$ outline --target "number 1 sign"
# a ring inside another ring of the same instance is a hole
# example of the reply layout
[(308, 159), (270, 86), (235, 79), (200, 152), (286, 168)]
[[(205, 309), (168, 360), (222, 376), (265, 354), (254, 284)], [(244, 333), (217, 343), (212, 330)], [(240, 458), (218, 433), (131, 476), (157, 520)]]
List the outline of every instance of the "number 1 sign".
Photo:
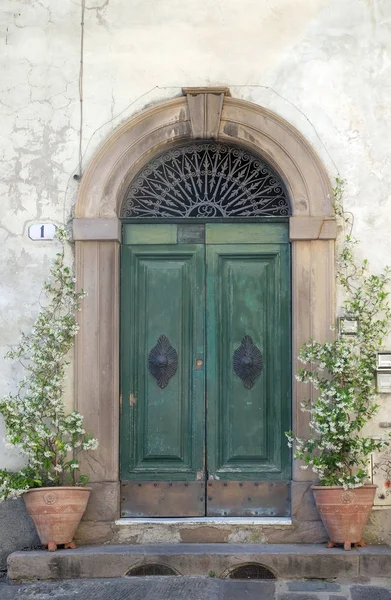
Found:
[(30, 239), (35, 240), (53, 240), (56, 229), (56, 225), (49, 223), (37, 223), (29, 226), (28, 233)]

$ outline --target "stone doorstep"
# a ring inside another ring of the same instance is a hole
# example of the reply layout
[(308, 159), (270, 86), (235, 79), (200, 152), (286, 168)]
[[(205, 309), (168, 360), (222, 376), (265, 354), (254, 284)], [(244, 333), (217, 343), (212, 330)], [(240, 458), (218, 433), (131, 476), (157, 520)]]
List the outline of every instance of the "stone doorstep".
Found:
[(380, 546), (373, 546), (346, 552), (338, 548), (327, 549), (322, 545), (291, 544), (198, 544), (123, 545), (88, 546), (72, 550), (60, 550), (56, 552), (39, 551), (15, 552), (8, 557), (8, 577), (12, 581), (50, 580), (88, 578), (111, 578), (125, 576), (131, 568), (146, 564), (161, 564), (173, 568), (179, 575), (190, 576), (207, 576), (213, 571), (217, 578), (224, 578), (233, 567), (248, 563), (259, 563), (270, 569), (278, 579), (331, 579), (350, 580), (361, 578), (389, 577), (391, 572), (391, 548)]

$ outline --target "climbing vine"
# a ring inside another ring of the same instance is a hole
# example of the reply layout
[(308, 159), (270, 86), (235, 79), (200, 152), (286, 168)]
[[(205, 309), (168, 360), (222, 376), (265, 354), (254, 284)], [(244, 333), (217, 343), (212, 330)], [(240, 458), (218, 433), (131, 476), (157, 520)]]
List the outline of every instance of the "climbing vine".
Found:
[(57, 254), (48, 279), (43, 286), (47, 302), (40, 311), (30, 332), (23, 333), (17, 348), (9, 351), (5, 358), (20, 361), (26, 374), (20, 381), (16, 391), (0, 398), (0, 411), (5, 423), (6, 445), (19, 451), (25, 460), (26, 466), (17, 472), (0, 469), (0, 500), (17, 497), (32, 487), (85, 484), (89, 479), (80, 473), (78, 454), (82, 451), (97, 449), (98, 441), (84, 431), (82, 415), (76, 411), (66, 412), (63, 398), (68, 354), (78, 330), (76, 315), (85, 293), (76, 291), (74, 277), (64, 258), (64, 245), (68, 238), (64, 228), (57, 228), (56, 238), (62, 243), (62, 251)]
[(378, 408), (376, 389), (376, 354), (390, 330), (391, 316), (388, 287), (391, 279), (391, 270), (387, 267), (378, 275), (371, 273), (367, 260), (358, 261), (355, 252), (357, 241), (352, 236), (352, 216), (344, 212), (342, 205), (344, 182), (337, 178), (334, 190), (334, 211), (344, 228), (350, 230), (345, 236), (338, 260), (337, 280), (344, 294), (343, 311), (345, 317), (358, 322), (357, 335), (340, 335), (333, 340), (322, 343), (311, 340), (300, 349), (299, 360), (306, 366), (298, 370), (297, 380), (312, 385), (315, 398), (302, 403), (301, 410), (310, 414), (309, 426), (313, 434), (305, 438), (297, 436), (291, 431), (286, 434), (290, 446), (294, 445), (294, 457), (303, 461), (302, 469), (310, 468), (318, 475), (321, 485), (335, 485), (351, 488), (363, 486), (368, 476), (368, 458), (371, 453), (380, 451), (390, 444), (390, 436), (381, 439), (364, 435), (363, 429), (376, 413)]

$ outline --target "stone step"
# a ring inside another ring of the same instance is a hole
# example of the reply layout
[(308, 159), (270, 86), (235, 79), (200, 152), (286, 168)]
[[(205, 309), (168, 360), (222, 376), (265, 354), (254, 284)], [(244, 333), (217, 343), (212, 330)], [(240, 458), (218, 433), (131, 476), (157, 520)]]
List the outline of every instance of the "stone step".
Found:
[(324, 545), (287, 544), (151, 544), (147, 545), (87, 546), (72, 550), (62, 550), (52, 553), (45, 551), (25, 551), (15, 552), (8, 557), (8, 577), (12, 581), (50, 580), (88, 578), (112, 578), (126, 576), (134, 568), (143, 565), (162, 565), (173, 570), (175, 574), (185, 576), (212, 576), (218, 578), (226, 578), (234, 568), (248, 563), (264, 565), (278, 579), (337, 579), (346, 580), (389, 577), (391, 572), (391, 548), (383, 546), (371, 546), (346, 552), (338, 548), (327, 549)]

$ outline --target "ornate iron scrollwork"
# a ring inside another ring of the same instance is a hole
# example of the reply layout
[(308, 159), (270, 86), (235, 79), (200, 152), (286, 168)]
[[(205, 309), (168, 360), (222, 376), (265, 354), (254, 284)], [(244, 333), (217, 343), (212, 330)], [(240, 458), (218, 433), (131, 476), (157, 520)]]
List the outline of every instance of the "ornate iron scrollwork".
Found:
[(200, 141), (167, 151), (154, 159), (139, 172), (127, 190), (121, 213), (121, 217), (172, 218), (200, 218), (271, 216), (286, 216), (290, 214), (288, 196), (283, 182), (267, 163), (247, 150), (226, 144)]
[(254, 344), (252, 338), (247, 335), (242, 340), (241, 345), (234, 351), (233, 360), (233, 367), (236, 375), (242, 379), (245, 387), (250, 390), (253, 387), (256, 377), (260, 375), (263, 367), (263, 363), (262, 354), (258, 347)]
[(165, 335), (161, 335), (158, 340), (157, 344), (152, 349), (149, 354), (148, 363), (149, 369), (152, 375), (156, 378), (158, 385), (162, 389), (166, 387), (171, 377), (176, 373), (178, 364), (178, 357), (177, 353)]

